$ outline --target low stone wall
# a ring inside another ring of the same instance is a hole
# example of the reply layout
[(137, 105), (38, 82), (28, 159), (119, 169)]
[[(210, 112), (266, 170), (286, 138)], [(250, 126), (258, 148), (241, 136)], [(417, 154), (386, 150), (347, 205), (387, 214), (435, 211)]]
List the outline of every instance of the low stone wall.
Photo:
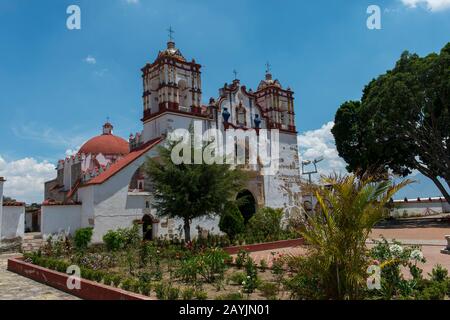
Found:
[(83, 279), (81, 279), (81, 285), (79, 290), (75, 289), (71, 290), (67, 288), (67, 281), (69, 275), (48, 269), (25, 262), (22, 258), (13, 258), (8, 259), (7, 270), (60, 290), (85, 300), (155, 300), (148, 297), (133, 293), (120, 289)]
[(262, 251), (273, 250), (304, 245), (304, 239), (294, 239), (290, 240), (286, 240), (256, 244), (247, 245), (230, 247), (224, 248), (225, 251), (230, 254), (236, 254), (243, 250), (249, 252), (255, 252)]

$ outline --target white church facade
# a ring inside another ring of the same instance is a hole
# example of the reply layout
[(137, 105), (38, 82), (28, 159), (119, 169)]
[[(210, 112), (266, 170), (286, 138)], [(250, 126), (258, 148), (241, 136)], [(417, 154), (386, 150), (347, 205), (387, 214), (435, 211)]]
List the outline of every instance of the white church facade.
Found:
[[(294, 117), (294, 93), (288, 88), (283, 88), (279, 81), (273, 79), (269, 69), (256, 91), (249, 90), (236, 79), (230, 84), (226, 84), (221, 88), (217, 99), (210, 99), (208, 105), (202, 105), (201, 66), (193, 60), (187, 61), (173, 41), (169, 41), (166, 49), (160, 52), (154, 62), (146, 64), (142, 69), (143, 89), (143, 130), (130, 136), (128, 141), (114, 135), (112, 123), (106, 123), (101, 134), (85, 143), (75, 155), (60, 161), (57, 166), (57, 177), (45, 184), (45, 198), (41, 210), (41, 233), (45, 236), (62, 232), (73, 233), (77, 228), (90, 227), (94, 229), (93, 242), (100, 242), (107, 231), (130, 226), (134, 223), (149, 224), (153, 226), (150, 237), (183, 237), (182, 220), (159, 217), (154, 205), (152, 184), (142, 167), (148, 157), (158, 157), (157, 146), (163, 144), (168, 134), (179, 128), (189, 129), (194, 122), (201, 123), (202, 130), (215, 129), (225, 132), (231, 129), (238, 129), (247, 132), (258, 132), (262, 129), (276, 130), (279, 134), (279, 171), (274, 175), (263, 174), (261, 165), (248, 167), (251, 178), (244, 190), (236, 196), (249, 196), (254, 209), (268, 207), (288, 209), (301, 204), (300, 176), (297, 134)], [(192, 221), (191, 236), (195, 237), (200, 230), (216, 233), (220, 232), (217, 218)]]

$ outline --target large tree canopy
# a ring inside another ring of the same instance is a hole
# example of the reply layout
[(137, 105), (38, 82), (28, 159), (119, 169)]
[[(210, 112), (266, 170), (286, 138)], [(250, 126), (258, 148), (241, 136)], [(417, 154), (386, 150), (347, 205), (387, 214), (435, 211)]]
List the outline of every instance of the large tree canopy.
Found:
[(395, 173), (404, 176), (410, 174), (413, 170), (417, 170), (432, 180), (445, 197), (450, 203), (450, 195), (442, 181), (443, 179), (450, 189), (450, 42), (441, 51), (439, 55), (434, 53), (424, 57), (404, 52), (393, 69), (373, 80), (365, 87), (361, 101), (345, 102), (338, 110), (335, 119), (335, 125), (332, 131), (335, 138), (338, 151), (348, 165), (347, 169), (358, 174), (373, 174), (386, 173), (389, 168)]

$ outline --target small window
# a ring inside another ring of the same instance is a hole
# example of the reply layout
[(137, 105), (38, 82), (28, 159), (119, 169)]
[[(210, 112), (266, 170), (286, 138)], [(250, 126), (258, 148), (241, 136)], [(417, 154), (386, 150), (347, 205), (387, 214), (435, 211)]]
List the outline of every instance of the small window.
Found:
[(150, 204), (149, 201), (146, 201), (146, 207), (147, 209), (150, 208)]

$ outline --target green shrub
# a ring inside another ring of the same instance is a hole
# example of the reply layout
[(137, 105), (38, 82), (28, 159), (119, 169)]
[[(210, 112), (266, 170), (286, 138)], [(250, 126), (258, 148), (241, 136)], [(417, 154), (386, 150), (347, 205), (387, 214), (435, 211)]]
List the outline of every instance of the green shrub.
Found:
[(113, 276), (111, 274), (105, 273), (103, 277), (103, 283), (106, 285), (111, 286), (111, 285), (113, 281)]
[(66, 273), (69, 266), (69, 264), (67, 262), (60, 260), (56, 262), (56, 271), (63, 273)]
[(178, 300), (180, 293), (180, 289), (175, 287), (169, 286), (167, 289), (167, 300)]
[(106, 247), (110, 251), (116, 251), (129, 248), (130, 247), (137, 247), (141, 242), (141, 237), (139, 233), (139, 225), (134, 225), (129, 228), (122, 228), (115, 230), (109, 230), (103, 237), (103, 241)]
[(240, 250), (237, 255), (236, 259), (235, 260), (236, 267), (240, 269), (244, 266), (245, 262), (249, 259), (249, 255), (247, 251), (243, 250)]
[(208, 295), (207, 292), (201, 290), (197, 290), (195, 293), (195, 298), (198, 300), (206, 300), (208, 299)]
[(123, 248), (125, 242), (120, 232), (109, 230), (103, 237), (103, 242), (104, 242), (107, 249), (107, 250), (112, 251), (117, 251)]
[(122, 277), (119, 275), (112, 275), (112, 285), (116, 287), (120, 287), (118, 286), (120, 285), (122, 281)]
[(206, 251), (196, 256), (194, 259), (196, 259), (198, 268), (197, 271), (200, 276), (208, 283), (212, 283), (218, 279), (223, 279), (225, 271), (227, 267), (226, 261), (230, 258), (229, 254), (224, 251), (220, 249), (207, 249)]
[(88, 246), (92, 238), (93, 232), (93, 228), (89, 227), (90, 228), (83, 228), (79, 229), (75, 232), (74, 239), (74, 244), (77, 250), (85, 250)]
[(185, 288), (181, 293), (182, 299), (185, 300), (193, 300), (194, 294), (195, 294), (195, 290), (192, 288)]
[(106, 274), (102, 271), (94, 270), (92, 272), (93, 281), (100, 282), (101, 282), (103, 278), (105, 275)]
[(279, 288), (277, 284), (270, 282), (263, 282), (258, 285), (258, 290), (261, 292), (262, 296), (269, 300), (275, 300), (279, 292)]
[(160, 282), (159, 282), (155, 284), (154, 288), (156, 295), (156, 297), (160, 300), (165, 300), (167, 295), (166, 294), (166, 287), (164, 283)]
[(242, 293), (231, 293), (222, 295), (216, 297), (216, 300), (222, 300), (231, 301), (238, 300), (242, 300), (244, 299), (244, 295), (243, 297)]
[(81, 274), (82, 278), (86, 279), (87, 280), (94, 280), (93, 270), (86, 268), (81, 268)]
[(198, 269), (198, 260), (196, 257), (192, 257), (186, 260), (182, 260), (178, 269), (175, 273), (176, 276), (186, 283), (196, 283), (197, 281)]
[(260, 264), (259, 265), (262, 272), (265, 272), (268, 267), (267, 261), (265, 259), (261, 259), (260, 262)]
[(246, 237), (253, 242), (257, 242), (274, 241), (279, 240), (281, 236), (283, 231), (281, 226), (281, 222), (283, 215), (283, 211), (280, 209), (275, 209), (266, 207), (257, 211), (257, 212), (249, 221), (246, 230)]
[(141, 280), (139, 282), (139, 289), (142, 295), (150, 296), (152, 287), (150, 282), (146, 282)]
[(134, 291), (132, 290), (134, 287), (135, 283), (134, 279), (128, 278), (126, 278), (126, 279), (122, 281), (121, 286), (122, 289), (126, 291)]
[(219, 226), (220, 230), (228, 235), (229, 239), (232, 241), (235, 239), (236, 235), (241, 234), (245, 229), (245, 221), (243, 216), (238, 207), (233, 203), (227, 203), (225, 206), (224, 212), (220, 219)]
[(444, 268), (440, 265), (438, 263), (433, 269), (431, 274), (430, 274), (432, 281), (441, 282), (443, 282), (447, 280), (448, 278), (448, 270)]
[(421, 300), (443, 300), (445, 297), (447, 290), (447, 284), (448, 283), (444, 282), (431, 281), (427, 287), (415, 297), (418, 299)]
[(251, 258), (249, 260), (248, 258), (244, 266), (245, 267), (246, 275), (246, 279), (242, 282), (243, 289), (245, 293), (250, 294), (254, 292), (257, 287), (258, 283), (257, 267), (256, 265)]
[(235, 272), (231, 274), (228, 279), (230, 280), (232, 284), (241, 286), (244, 281), (245, 281), (246, 277), (246, 273), (242, 272)]

